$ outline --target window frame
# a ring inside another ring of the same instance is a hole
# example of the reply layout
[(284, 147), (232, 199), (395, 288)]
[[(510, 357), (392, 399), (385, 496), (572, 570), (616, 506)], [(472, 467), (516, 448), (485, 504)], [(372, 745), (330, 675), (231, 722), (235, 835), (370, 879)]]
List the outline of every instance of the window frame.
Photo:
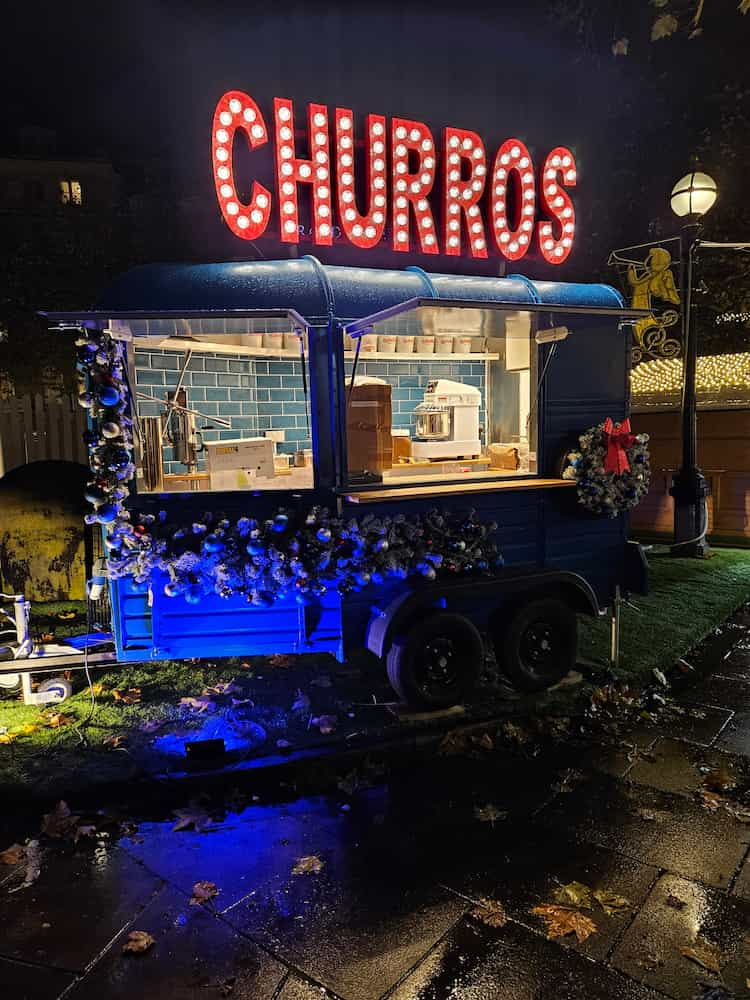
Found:
[(541, 466), (540, 457), (544, 455), (544, 415), (546, 411), (546, 378), (543, 373), (550, 357), (551, 345), (536, 342), (540, 316), (549, 316), (552, 321), (549, 325), (555, 326), (554, 315), (604, 315), (618, 318), (621, 323), (634, 322), (643, 312), (626, 308), (593, 307), (520, 301), (502, 301), (474, 299), (458, 299), (419, 296), (360, 318), (341, 323), (337, 354), (338, 360), (337, 393), (340, 400), (337, 451), (337, 461), (340, 472), (336, 491), (341, 495), (376, 493), (385, 489), (408, 492), (412, 488), (442, 485), (436, 481), (425, 482), (418, 476), (385, 482), (357, 483), (349, 481), (348, 465), (346, 419), (346, 402), (349, 386), (344, 363), (344, 337), (348, 335), (356, 340), (365, 334), (373, 332), (376, 324), (420, 308), (460, 308), (509, 312), (526, 312), (531, 314), (530, 338), (536, 349), (535, 366), (538, 382), (530, 386), (530, 412), (535, 413), (536, 431), (535, 452), (537, 456), (537, 471), (512, 474), (482, 475), (469, 473), (458, 476), (446, 476), (444, 484), (465, 486), (467, 491), (480, 491), (483, 486), (503, 482), (549, 481), (549, 471)]
[[(293, 308), (281, 309), (146, 311), (96, 313), (88, 314), (86, 319), (96, 318), (99, 326), (106, 325), (114, 336), (125, 344), (125, 355), (130, 412), (133, 417), (133, 459), (137, 468), (142, 465), (141, 443), (136, 409), (138, 393), (136, 378), (135, 352), (138, 348), (139, 336), (133, 334), (128, 325), (131, 322), (189, 320), (193, 319), (216, 320), (251, 320), (278, 319), (289, 320), (292, 332), (297, 334), (303, 344), (306, 336), (305, 363), (311, 440), (313, 455), (313, 482), (311, 486), (295, 487), (280, 486), (272, 489), (264, 488), (245, 490), (162, 490), (148, 491), (139, 486), (140, 477), (136, 476), (131, 483), (131, 501), (136, 498), (199, 496), (206, 498), (210, 496), (271, 496), (288, 492), (303, 495), (312, 494), (320, 488), (320, 477), (316, 446), (316, 431), (314, 415), (316, 392), (315, 376), (312, 371), (310, 344), (310, 324)], [(174, 340), (174, 350), (183, 351), (190, 341), (177, 335), (165, 334), (161, 341)], [(227, 345), (227, 353), (242, 353), (241, 348), (234, 352), (228, 349), (235, 345)], [(59, 314), (49, 313), (48, 318), (54, 321)], [(216, 333), (217, 345), (225, 334)], [(160, 343), (159, 349), (169, 349), (170, 345)], [(247, 354), (251, 357), (275, 356), (259, 354)], [(120, 330), (112, 329), (112, 324), (121, 324)]]

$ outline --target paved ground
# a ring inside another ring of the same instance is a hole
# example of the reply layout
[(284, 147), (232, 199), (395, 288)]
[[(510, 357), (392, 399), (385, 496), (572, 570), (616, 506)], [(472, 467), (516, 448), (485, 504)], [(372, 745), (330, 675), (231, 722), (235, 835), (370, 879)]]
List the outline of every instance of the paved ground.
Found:
[[(712, 648), (716, 671), (678, 697), (686, 712), (654, 727), (641, 720), (597, 740), (574, 738), (535, 754), (525, 746), (432, 757), (384, 778), (366, 767), (333, 793), (312, 797), (253, 801), (252, 796), (194, 805), (188, 818), (207, 828), (176, 830), (170, 804), (133, 816), (138, 827), (107, 826), (104, 817), (92, 817), (98, 836), (41, 838), (41, 875), (22, 889), (23, 865), (0, 867), (0, 995), (18, 1000), (126, 998), (272, 1000), (379, 1000), (643, 1000), (750, 995), (750, 794), (750, 617), (741, 615)], [(583, 911), (597, 928), (580, 944), (574, 935), (549, 940), (542, 917), (530, 912), (572, 881), (622, 897), (611, 916), (596, 902)], [(493, 927), (471, 913), (482, 896), (503, 903), (508, 921)], [(143, 954), (122, 954), (132, 931), (150, 933), (155, 943)], [(190, 905), (197, 881), (213, 882), (220, 894), (207, 905)], [(14, 834), (21, 842), (34, 831), (18, 828)], [(305, 867), (321, 870), (295, 874), (301, 858)], [(682, 953), (690, 948), (703, 965)]]

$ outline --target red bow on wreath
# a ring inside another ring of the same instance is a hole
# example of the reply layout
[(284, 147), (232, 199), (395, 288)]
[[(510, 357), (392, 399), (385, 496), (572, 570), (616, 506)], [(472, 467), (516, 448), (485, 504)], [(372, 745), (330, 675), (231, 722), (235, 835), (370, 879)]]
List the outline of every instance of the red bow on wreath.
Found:
[(636, 440), (636, 436), (631, 433), (630, 419), (625, 419), (619, 424), (614, 424), (609, 416), (604, 422), (603, 431), (607, 440), (607, 450), (604, 467), (606, 472), (621, 474), (630, 470), (626, 449), (632, 447)]

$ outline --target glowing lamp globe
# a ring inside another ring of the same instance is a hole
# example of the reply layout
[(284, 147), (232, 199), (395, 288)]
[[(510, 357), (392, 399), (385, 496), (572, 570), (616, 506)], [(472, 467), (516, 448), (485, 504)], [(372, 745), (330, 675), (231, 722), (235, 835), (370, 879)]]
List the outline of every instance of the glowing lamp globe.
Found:
[(692, 217), (696, 218), (702, 216), (711, 209), (717, 199), (717, 186), (715, 181), (707, 174), (700, 172), (691, 172), (679, 180), (672, 190), (670, 202), (672, 210), (678, 217)]

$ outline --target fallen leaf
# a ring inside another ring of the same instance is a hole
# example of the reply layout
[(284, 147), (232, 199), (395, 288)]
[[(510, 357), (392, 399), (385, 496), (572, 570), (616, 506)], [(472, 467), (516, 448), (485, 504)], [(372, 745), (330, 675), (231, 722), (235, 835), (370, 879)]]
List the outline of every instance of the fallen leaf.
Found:
[(9, 745), (17, 739), (18, 734), (16, 733), (3, 732), (5, 733), (0, 733), (0, 745)]
[(111, 734), (103, 739), (102, 746), (111, 749), (117, 749), (125, 745), (127, 740), (126, 736), (122, 734)]
[(123, 953), (128, 954), (141, 954), (145, 952), (155, 944), (155, 940), (148, 932), (136, 930), (129, 932), (127, 941), (122, 949)]
[(20, 864), (24, 859), (26, 855), (26, 850), (24, 846), (15, 843), (0, 853), (0, 863), (5, 865), (14, 866)]
[(74, 721), (72, 716), (65, 715), (64, 713), (59, 712), (55, 712), (46, 717), (46, 725), (51, 728), (60, 728), (70, 724)]
[(631, 903), (627, 898), (606, 890), (594, 890), (593, 895), (600, 905), (607, 916), (614, 916), (627, 911), (631, 909)]
[(26, 866), (24, 874), (24, 879), (21, 885), (9, 891), (16, 892), (31, 885), (39, 878), (41, 871), (42, 854), (38, 840), (31, 840), (26, 844), (25, 853)]
[(338, 720), (336, 715), (323, 715), (315, 718), (312, 721), (314, 725), (317, 725), (320, 731), (324, 736), (334, 732)]
[(139, 731), (145, 733), (151, 733), (155, 732), (165, 724), (166, 720), (162, 719), (151, 719), (153, 720), (148, 720), (140, 724)]
[(472, 736), (470, 737), (472, 744), (484, 750), (490, 751), (494, 750), (494, 741), (489, 733), (485, 732), (479, 736)]
[(71, 810), (66, 802), (61, 799), (50, 813), (44, 815), (41, 824), (41, 832), (47, 836), (53, 838), (61, 838), (69, 834), (78, 823), (80, 818), (79, 816), (71, 814)]
[(292, 654), (282, 654), (280, 653), (271, 655), (268, 660), (270, 666), (280, 668), (286, 668), (293, 667), (296, 663), (297, 657)]
[(724, 801), (724, 810), (731, 816), (740, 822), (745, 823), (750, 823), (750, 809), (741, 805), (741, 804), (729, 801)]
[(628, 56), (629, 40), (627, 37), (622, 37), (612, 42), (611, 51), (614, 56)]
[(675, 895), (671, 893), (665, 898), (665, 905), (680, 911), (686, 907), (687, 903)]
[(323, 868), (325, 863), (316, 855), (302, 856), (295, 864), (292, 869), (292, 874), (297, 875), (319, 873)]
[(39, 637), (39, 641), (42, 643), (48, 643), (53, 642), (55, 638), (54, 633), (48, 632), (42, 632)]
[(714, 813), (718, 811), (725, 801), (723, 797), (714, 792), (703, 790), (698, 794), (702, 805), (707, 811)]
[(664, 687), (669, 687), (668, 681), (664, 673), (660, 669), (655, 667), (652, 671), (652, 673), (657, 682)]
[(519, 747), (527, 744), (530, 740), (530, 734), (522, 727), (507, 720), (502, 726), (502, 731), (505, 737), (512, 742), (516, 743)]
[(677, 18), (671, 14), (663, 14), (656, 19), (652, 27), (651, 34), (651, 41), (654, 41), (671, 36), (678, 30), (679, 24)]
[(234, 683), (234, 681), (220, 682), (204, 689), (202, 696), (223, 696), (243, 693), (243, 689)]
[(564, 937), (570, 934), (575, 934), (580, 944), (599, 929), (589, 917), (577, 910), (552, 904), (544, 904), (533, 908), (531, 912), (542, 917), (545, 922), (548, 938)]
[(560, 780), (550, 785), (553, 792), (560, 793), (570, 793), (585, 777), (583, 773), (573, 768), (569, 768), (560, 773)]
[(192, 804), (186, 809), (173, 810), (173, 815), (178, 819), (172, 830), (173, 832), (182, 830), (186, 830), (192, 827), (197, 832), (203, 832), (212, 825), (212, 818), (198, 805)]
[(478, 903), (470, 912), (471, 916), (492, 927), (501, 928), (507, 923), (508, 918), (505, 909), (499, 901), (481, 897)]
[(305, 715), (309, 714), (311, 707), (311, 702), (309, 697), (300, 689), (297, 689), (295, 700), (292, 705), (291, 710), (294, 714)]
[(73, 837), (74, 843), (78, 843), (79, 839), (84, 836), (89, 837), (95, 836), (97, 832), (97, 827), (93, 824), (76, 824), (74, 835)]
[(216, 707), (214, 702), (207, 696), (203, 695), (195, 697), (182, 697), (179, 702), (179, 706), (184, 706), (195, 710), (201, 713), (208, 711), (213, 711)]
[(38, 731), (38, 726), (30, 723), (27, 723), (20, 727), (18, 731), (18, 735), (31, 735)]
[(70, 611), (68, 612), (59, 612), (56, 617), (61, 620), (73, 620), (76, 616), (76, 611)]
[(720, 971), (723, 960), (723, 956), (718, 946), (698, 936), (690, 946), (681, 949), (681, 954), (705, 969), (718, 974)]
[(579, 671), (571, 670), (558, 682), (547, 690), (552, 691), (568, 688), (581, 684), (583, 680), (583, 675)]
[(468, 736), (460, 731), (457, 730), (446, 733), (437, 748), (437, 752), (439, 756), (454, 756), (463, 754), (468, 751)]
[(553, 896), (554, 901), (563, 906), (570, 906), (578, 908), (592, 909), (591, 893), (591, 889), (583, 883), (574, 881), (567, 884), (560, 886), (554, 891)]
[(289, 741), (284, 739), (280, 739), (275, 742), (278, 749), (286, 749), (290, 748), (293, 744)]
[(642, 819), (651, 822), (660, 822), (665, 814), (662, 811), (645, 808), (637, 809), (637, 815)]
[(735, 787), (737, 782), (736, 776), (726, 768), (718, 768), (708, 772), (703, 779), (703, 786), (710, 791), (720, 793), (731, 789)]
[(132, 688), (130, 689), (113, 689), (112, 695), (115, 702), (121, 702), (126, 705), (130, 705), (138, 703), (141, 701), (141, 688)]
[(738, 8), (741, 14), (746, 15), (750, 10), (750, 0), (740, 0)]
[(477, 819), (482, 822), (488, 822), (494, 826), (494, 822), (505, 820), (508, 815), (507, 811), (499, 810), (494, 804), (488, 804), (483, 807), (475, 807), (474, 814)]
[(214, 882), (207, 881), (198, 881), (193, 886), (192, 893), (189, 904), (195, 906), (207, 903), (219, 895), (220, 891)]

